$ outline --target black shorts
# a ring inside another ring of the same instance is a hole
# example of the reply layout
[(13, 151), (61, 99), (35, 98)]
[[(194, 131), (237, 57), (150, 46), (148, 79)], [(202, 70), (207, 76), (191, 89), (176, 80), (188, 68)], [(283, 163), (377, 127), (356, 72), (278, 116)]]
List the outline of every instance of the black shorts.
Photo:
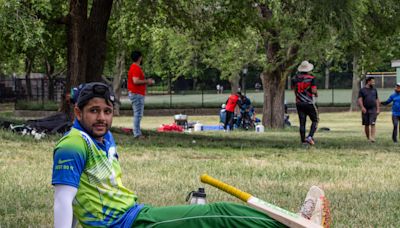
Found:
[(300, 121), (301, 121), (303, 118), (305, 122), (306, 115), (307, 117), (308, 115), (312, 122), (319, 122), (319, 118), (318, 111), (316, 104), (301, 103), (297, 103), (296, 106)]
[(377, 117), (377, 113), (375, 112), (369, 112), (367, 111), (366, 113), (362, 113), (362, 125), (368, 126), (371, 125), (375, 125)]

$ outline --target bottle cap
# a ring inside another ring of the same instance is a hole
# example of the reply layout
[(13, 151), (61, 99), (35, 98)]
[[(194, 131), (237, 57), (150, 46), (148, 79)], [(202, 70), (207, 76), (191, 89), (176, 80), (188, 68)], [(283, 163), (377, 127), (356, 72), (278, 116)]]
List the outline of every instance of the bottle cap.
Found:
[(203, 188), (199, 188), (197, 192), (193, 192), (193, 197), (200, 197), (205, 198), (206, 196), (205, 189)]

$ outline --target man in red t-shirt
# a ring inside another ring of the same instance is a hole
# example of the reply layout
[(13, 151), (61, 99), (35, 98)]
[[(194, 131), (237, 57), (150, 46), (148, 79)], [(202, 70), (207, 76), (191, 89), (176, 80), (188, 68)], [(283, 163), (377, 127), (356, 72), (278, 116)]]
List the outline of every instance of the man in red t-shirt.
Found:
[[(225, 108), (226, 112), (226, 116), (224, 125), (224, 129), (227, 130), (233, 130), (233, 125), (234, 113), (237, 103), (238, 105), (239, 97), (242, 95), (239, 93), (232, 93), (229, 97), (226, 102), (226, 106)], [(226, 127), (229, 125), (229, 128)]]
[(146, 85), (150, 85), (154, 84), (154, 80), (150, 78), (151, 79), (146, 79), (144, 74), (140, 66), (142, 62), (142, 53), (139, 51), (133, 51), (131, 55), (133, 61), (128, 72), (128, 78), (127, 87), (129, 92), (128, 95), (130, 99), (132, 104), (133, 114), (133, 131), (134, 137), (139, 139), (144, 137), (142, 134), (140, 127), (140, 123), (143, 115), (144, 109), (144, 100), (146, 92)]

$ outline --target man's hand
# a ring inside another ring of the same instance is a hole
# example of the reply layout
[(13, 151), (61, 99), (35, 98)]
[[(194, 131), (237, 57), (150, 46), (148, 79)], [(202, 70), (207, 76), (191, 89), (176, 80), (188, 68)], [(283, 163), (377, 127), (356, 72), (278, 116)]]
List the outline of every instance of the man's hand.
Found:
[(362, 107), (361, 110), (363, 114), (364, 112), (364, 115), (367, 111), (365, 107)]
[(377, 115), (381, 114), (380, 113), (380, 109), (377, 109)]
[(149, 79), (146, 80), (147, 85), (153, 85), (155, 83), (154, 79), (149, 78)]

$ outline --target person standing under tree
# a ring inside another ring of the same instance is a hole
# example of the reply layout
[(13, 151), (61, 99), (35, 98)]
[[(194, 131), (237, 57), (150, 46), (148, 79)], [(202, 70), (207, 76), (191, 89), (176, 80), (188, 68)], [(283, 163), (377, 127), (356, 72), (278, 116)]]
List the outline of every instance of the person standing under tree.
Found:
[(374, 88), (375, 82), (374, 77), (368, 77), (365, 82), (366, 86), (359, 91), (358, 102), (362, 112), (362, 125), (364, 125), (364, 129), (367, 139), (371, 142), (375, 142), (376, 129), (375, 125), (376, 125), (377, 114), (378, 116), (380, 112), (380, 103), (377, 90)]
[[(298, 74), (292, 78), (292, 87), (294, 91), (296, 99), (296, 106), (300, 124), (300, 135), (302, 144), (307, 144), (314, 145), (314, 133), (316, 132), (319, 120), (317, 105), (316, 107), (317, 88), (314, 76), (309, 73), (313, 70), (314, 66), (307, 61), (303, 61), (298, 67)], [(306, 119), (308, 115), (312, 122), (309, 133), (307, 137), (305, 137), (306, 129)]]
[(143, 62), (142, 53), (139, 51), (133, 51), (131, 56), (133, 63), (132, 63), (128, 72), (128, 80), (127, 85), (129, 93), (128, 94), (130, 100), (131, 100), (133, 112), (133, 132), (134, 138), (140, 139), (144, 138), (141, 131), (140, 125), (144, 110), (144, 103), (146, 91), (146, 85), (150, 85), (154, 84), (154, 80), (150, 78), (145, 80), (145, 76), (141, 68), (142, 60)]
[(397, 134), (398, 136), (398, 130), (400, 118), (400, 83), (397, 83), (393, 94), (391, 94), (387, 101), (380, 103), (383, 105), (387, 105), (393, 102), (392, 109), (392, 118), (393, 128), (392, 139), (394, 143), (397, 143), (398, 141)]

